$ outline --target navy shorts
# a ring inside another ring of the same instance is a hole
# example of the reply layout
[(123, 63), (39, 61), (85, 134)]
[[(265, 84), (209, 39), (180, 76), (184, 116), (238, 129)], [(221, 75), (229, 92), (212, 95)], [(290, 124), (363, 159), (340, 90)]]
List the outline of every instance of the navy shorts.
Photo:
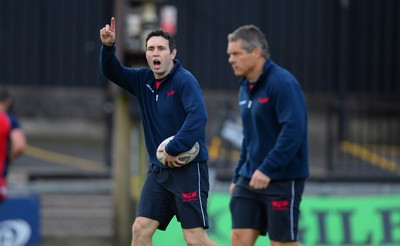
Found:
[(137, 215), (142, 217), (146, 217), (160, 222), (158, 229), (165, 231), (174, 214), (181, 225), (183, 229), (197, 228), (198, 227), (209, 228), (207, 209), (207, 201), (209, 189), (209, 178), (207, 162), (193, 162), (179, 168), (161, 168), (153, 164), (150, 165), (147, 177), (143, 186), (139, 203)]
[(280, 242), (297, 241), (298, 223), (300, 212), (300, 204), (305, 182), (304, 180), (295, 180), (271, 181), (267, 188), (258, 190), (249, 188), (249, 179), (240, 178), (237, 183), (236, 187), (233, 192), (230, 203), (230, 208), (232, 219), (232, 229), (245, 228), (249, 228), (259, 230), (261, 235), (268, 233), (271, 240)]

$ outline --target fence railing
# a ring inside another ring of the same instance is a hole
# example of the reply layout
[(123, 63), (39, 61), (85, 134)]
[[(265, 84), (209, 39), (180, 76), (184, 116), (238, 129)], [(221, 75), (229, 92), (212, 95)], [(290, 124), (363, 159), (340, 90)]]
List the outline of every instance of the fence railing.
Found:
[[(400, 102), (360, 101), (339, 101), (329, 104), (326, 113), (326, 117), (318, 117), (326, 120), (326, 122), (310, 122), (309, 133), (316, 124), (325, 124), (324, 128), (325, 135), (310, 133), (309, 143), (310, 149), (318, 148), (318, 156), (314, 156), (317, 151), (310, 151), (310, 166), (311, 174), (310, 179), (317, 181), (394, 182), (400, 182)], [(230, 181), (240, 152), (240, 144), (242, 136), (240, 121), (236, 112), (226, 111), (221, 117), (218, 129), (212, 138), (209, 148), (210, 156), (210, 165), (217, 169), (217, 179)], [(318, 146), (321, 142), (325, 146)]]
[(350, 180), (356, 180), (396, 182), (400, 182), (400, 102), (364, 101), (349, 101), (345, 102), (337, 102), (329, 105), (327, 112), (327, 121), (326, 168), (328, 177), (333, 179)]

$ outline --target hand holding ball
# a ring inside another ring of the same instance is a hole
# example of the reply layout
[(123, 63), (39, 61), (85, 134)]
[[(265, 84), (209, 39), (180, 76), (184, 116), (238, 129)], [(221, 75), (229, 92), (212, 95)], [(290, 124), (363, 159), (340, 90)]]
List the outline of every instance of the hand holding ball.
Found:
[[(181, 153), (177, 156), (180, 161), (184, 163), (183, 165), (179, 165), (177, 166), (182, 166), (187, 164), (194, 160), (197, 156), (199, 152), (200, 148), (200, 147), (197, 141), (191, 149), (185, 152)], [(164, 140), (158, 147), (156, 152), (157, 158), (161, 163), (163, 163), (164, 153), (164, 151), (163, 151), (168, 142), (172, 140), (174, 136), (171, 136)]]

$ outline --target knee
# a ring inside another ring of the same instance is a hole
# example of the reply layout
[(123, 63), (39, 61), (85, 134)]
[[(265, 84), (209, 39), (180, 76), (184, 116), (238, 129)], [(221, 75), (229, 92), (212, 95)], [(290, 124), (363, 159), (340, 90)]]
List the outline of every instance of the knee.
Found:
[(233, 229), (231, 232), (231, 241), (233, 246), (241, 246), (254, 245), (256, 241), (259, 234), (258, 231), (250, 229)]
[(187, 230), (184, 233), (184, 238), (187, 246), (191, 246), (196, 244), (197, 240), (198, 240), (197, 237), (196, 233), (191, 232), (193, 231)]
[(231, 234), (231, 239), (232, 245), (238, 245), (237, 243), (241, 241), (241, 239), (240, 234), (235, 231), (232, 231)]
[(138, 223), (134, 222), (136, 223), (133, 223), (132, 228), (132, 235), (134, 236), (140, 233), (141, 229), (139, 224), (138, 226)]
[(130, 245), (151, 245), (151, 239), (155, 231), (159, 225), (159, 222), (148, 218), (143, 217), (139, 217), (135, 219), (135, 221), (132, 226), (132, 244)]
[(186, 245), (189, 246), (195, 246), (197, 242), (196, 241), (189, 238), (190, 239), (186, 238), (185, 239)]
[(184, 230), (184, 235), (185, 241), (187, 246), (204, 245), (216, 245), (207, 235), (204, 229), (202, 228), (198, 228), (194, 229)]
[(132, 226), (132, 235), (134, 238), (145, 237), (147, 233), (146, 230), (147, 229), (145, 225), (140, 219), (136, 219)]
[(236, 230), (232, 230), (231, 233), (231, 242), (238, 242), (243, 240), (243, 235), (239, 232)]

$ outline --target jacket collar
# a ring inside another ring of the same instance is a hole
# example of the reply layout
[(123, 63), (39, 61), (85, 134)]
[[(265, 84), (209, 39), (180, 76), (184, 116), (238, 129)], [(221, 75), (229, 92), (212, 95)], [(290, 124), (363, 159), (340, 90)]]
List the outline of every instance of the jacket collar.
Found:
[[(274, 63), (269, 57), (265, 63), (263, 68), (263, 72), (262, 73), (254, 84), (254, 87), (252, 88), (255, 88), (264, 83), (268, 83), (266, 81), (266, 79), (268, 76)], [(248, 89), (250, 82), (244, 77), (242, 77), (240, 81), (240, 82), (242, 86), (246, 86)]]

